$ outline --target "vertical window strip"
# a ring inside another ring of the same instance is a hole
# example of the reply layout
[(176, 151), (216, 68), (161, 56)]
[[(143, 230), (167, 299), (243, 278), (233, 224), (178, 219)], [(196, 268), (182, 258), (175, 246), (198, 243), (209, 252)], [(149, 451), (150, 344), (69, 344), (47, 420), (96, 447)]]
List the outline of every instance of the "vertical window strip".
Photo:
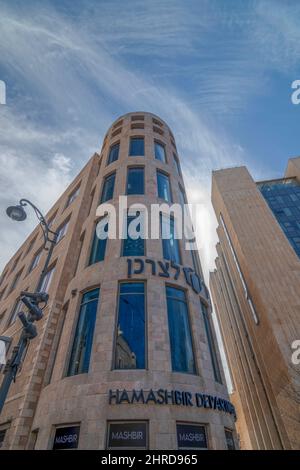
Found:
[(204, 303), (200, 301), (203, 316), (206, 333), (207, 340), (213, 368), (214, 375), (215, 381), (221, 384), (222, 382), (222, 378), (218, 360), (216, 347), (215, 343), (211, 324), (207, 308), (204, 304)]
[(250, 295), (243, 275), (234, 249), (225, 223), (222, 214), (220, 214), (220, 218), (221, 224), (225, 234), (228, 244), (234, 260), (243, 288), (245, 293), (245, 297), (250, 308), (254, 321), (258, 326), (259, 322), (259, 321), (256, 310), (253, 303)]

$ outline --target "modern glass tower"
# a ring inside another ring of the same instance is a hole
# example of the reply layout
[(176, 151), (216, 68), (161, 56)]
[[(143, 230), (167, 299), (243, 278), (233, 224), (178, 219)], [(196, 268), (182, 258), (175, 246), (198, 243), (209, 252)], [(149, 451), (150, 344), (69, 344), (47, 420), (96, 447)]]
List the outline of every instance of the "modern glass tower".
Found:
[(300, 257), (300, 181), (295, 177), (291, 178), (286, 178), (258, 183), (258, 186), (261, 192), (289, 241), (299, 257)]

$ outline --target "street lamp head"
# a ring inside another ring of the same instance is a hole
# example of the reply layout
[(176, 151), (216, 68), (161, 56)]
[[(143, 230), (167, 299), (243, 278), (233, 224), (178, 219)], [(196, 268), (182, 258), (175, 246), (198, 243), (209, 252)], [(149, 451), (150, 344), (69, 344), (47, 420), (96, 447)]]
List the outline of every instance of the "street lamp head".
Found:
[(25, 220), (27, 216), (25, 211), (23, 207), (21, 205), (17, 205), (15, 206), (11, 206), (6, 209), (6, 212), (8, 216), (12, 219), (16, 221), (21, 221)]

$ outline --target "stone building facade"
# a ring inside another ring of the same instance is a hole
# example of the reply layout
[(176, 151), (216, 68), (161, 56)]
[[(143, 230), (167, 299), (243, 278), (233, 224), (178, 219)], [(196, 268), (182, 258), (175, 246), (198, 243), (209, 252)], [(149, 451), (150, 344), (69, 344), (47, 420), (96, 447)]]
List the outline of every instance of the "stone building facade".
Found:
[[(204, 283), (197, 251), (187, 251), (183, 240), (163, 242), (161, 238), (140, 240), (118, 238), (99, 241), (95, 233), (97, 222), (104, 224), (109, 220), (95, 215), (99, 203), (109, 203), (119, 209), (119, 196), (127, 195), (128, 204), (141, 203), (149, 210), (152, 204), (185, 203), (185, 191), (174, 137), (168, 126), (154, 114), (137, 112), (126, 114), (115, 121), (105, 136), (101, 152), (94, 155), (45, 217), (52, 222), (51, 228), (61, 234), (53, 253), (47, 288), (50, 298), (42, 319), (38, 324), (38, 337), (31, 341), (16, 381), (12, 386), (0, 419), (3, 449), (34, 449), (68, 448), (91, 449), (145, 448), (154, 449), (200, 448), (221, 449), (232, 448), (238, 445), (234, 427), (235, 411), (229, 400), (212, 322), (209, 295)], [(38, 255), (43, 241), (38, 226), (8, 263), (3, 272), (0, 289), (0, 332), (17, 340), (20, 328), (15, 307), (19, 290), (33, 290), (41, 270), (45, 254)], [(173, 227), (177, 220), (171, 218), (168, 223)], [(161, 227), (165, 216), (162, 210)]]
[(219, 224), (217, 231), (219, 239), (217, 249), (216, 270), (210, 274), (210, 284), (213, 301), (221, 329), (233, 385), (232, 399), (238, 412), (237, 428), (242, 449), (300, 449), (300, 369), (296, 346), (300, 339), (300, 157), (289, 160), (284, 178), (256, 183), (245, 167), (213, 171), (212, 201)]

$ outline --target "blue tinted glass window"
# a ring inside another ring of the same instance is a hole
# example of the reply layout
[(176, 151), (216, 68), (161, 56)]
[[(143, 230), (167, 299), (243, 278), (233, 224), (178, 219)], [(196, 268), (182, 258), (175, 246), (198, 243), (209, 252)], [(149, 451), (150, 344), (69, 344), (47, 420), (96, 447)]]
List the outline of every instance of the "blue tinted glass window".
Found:
[(167, 175), (159, 171), (157, 171), (157, 181), (158, 197), (168, 202), (172, 202), (171, 195), (170, 183), (169, 178)]
[(111, 146), (109, 153), (107, 165), (108, 165), (117, 160), (118, 160), (119, 152), (119, 143), (118, 143)]
[(144, 138), (132, 138), (131, 137), (130, 142), (129, 156), (144, 156)]
[(205, 328), (208, 344), (210, 354), (213, 368), (214, 376), (215, 380), (220, 383), (222, 383), (221, 373), (220, 371), (217, 354), (214, 338), (212, 329), (208, 312), (207, 307), (201, 302), (200, 301), (204, 322)]
[(95, 289), (88, 292), (83, 295), (73, 344), (67, 375), (70, 376), (88, 372), (95, 324), (96, 318), (99, 295), (99, 289)]
[[(94, 232), (93, 240), (90, 254), (89, 265), (99, 262), (104, 260), (106, 248), (107, 240), (107, 238), (103, 239), (100, 239), (97, 235), (97, 227), (96, 225)], [(108, 232), (108, 222), (105, 224), (106, 219), (101, 221), (101, 223), (105, 223), (104, 228), (105, 232)]]
[(115, 179), (115, 173), (113, 173), (105, 178), (103, 187), (101, 199), (101, 203), (103, 203), (113, 198), (114, 189)]
[(299, 205), (300, 197), (300, 183), (295, 179), (287, 179), (279, 180), (272, 182), (259, 183), (258, 186), (262, 194), (265, 199), (296, 253), (300, 258), (300, 248), (297, 243), (295, 243), (294, 239), (300, 236), (300, 203)]
[[(135, 216), (127, 216), (127, 229), (126, 238), (124, 238), (123, 243), (122, 252), (122, 256), (145, 256), (145, 240), (142, 236), (142, 229), (141, 231), (140, 223), (135, 224), (134, 222), (136, 218)], [(129, 232), (131, 223), (133, 223), (134, 227), (131, 227), (136, 229), (137, 235), (141, 235), (136, 238), (131, 237)]]
[(127, 194), (129, 195), (140, 194), (144, 194), (144, 168), (138, 168), (130, 167), (132, 168), (128, 168), (127, 181)]
[(172, 370), (175, 372), (184, 372), (194, 374), (196, 372), (194, 356), (192, 344), (192, 339), (185, 293), (182, 290), (167, 286), (166, 289), (168, 316), (169, 331), (172, 363)]
[(115, 369), (145, 369), (146, 365), (145, 354), (145, 286), (143, 282), (135, 283), (121, 283), (119, 291), (119, 304), (116, 336), (115, 357)]
[(175, 223), (174, 218), (165, 216), (162, 213), (160, 217), (161, 225), (161, 234), (163, 251), (163, 255), (164, 259), (173, 261), (176, 263), (181, 264), (181, 261), (179, 245), (179, 240), (175, 236), (176, 232), (175, 227)]
[(166, 162), (166, 158), (165, 149), (164, 145), (160, 144), (160, 143), (155, 141), (154, 143), (155, 151), (155, 158), (159, 160), (164, 163)]

